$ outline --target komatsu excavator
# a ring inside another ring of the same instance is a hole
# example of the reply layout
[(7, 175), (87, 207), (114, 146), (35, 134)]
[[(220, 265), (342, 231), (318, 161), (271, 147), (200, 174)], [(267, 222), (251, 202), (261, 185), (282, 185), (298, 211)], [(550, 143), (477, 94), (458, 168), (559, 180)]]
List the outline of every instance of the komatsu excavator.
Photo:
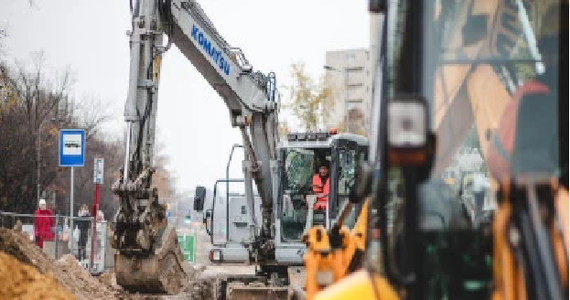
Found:
[[(485, 0), (389, 1), (371, 0), (370, 11), (383, 14), (383, 21), (378, 32), (380, 43), (375, 67), (374, 104), (368, 174), (372, 179), (368, 232), (380, 231), (380, 239), (368, 237), (364, 268), (345, 277), (317, 294), (316, 299), (568, 299), (568, 231), (568, 84), (568, 1)], [(478, 148), (484, 161), (483, 169), (493, 180), (486, 197), (496, 198), (497, 207), (488, 226), (470, 222), (465, 210), (466, 204), (445, 182), (443, 171), (452, 169), (460, 173), (470, 171), (468, 161), (462, 161), (458, 152)], [(387, 215), (387, 206), (396, 206), (396, 216), (392, 225)], [(476, 130), (476, 140), (466, 139), (470, 130)]]
[[(239, 209), (239, 225), (247, 224), (247, 234), (240, 233), (237, 243), (247, 254), (248, 260), (259, 266), (257, 275), (250, 278), (232, 278), (245, 283), (260, 280), (262, 285), (249, 285), (252, 293), (259, 297), (282, 298), (286, 296), (292, 266), (300, 267), (294, 273), (302, 273), (304, 246), (300, 235), (315, 222), (327, 225), (338, 214), (342, 201), (354, 180), (354, 171), (360, 155), (366, 155), (367, 140), (357, 135), (326, 132), (292, 133), (278, 145), (277, 116), (279, 105), (275, 74), (255, 72), (239, 48), (232, 47), (219, 33), (195, 0), (139, 0), (131, 5), (132, 29), (130, 33), (130, 81), (124, 116), (127, 124), (126, 155), (121, 176), (113, 186), (113, 190), (120, 198), (120, 207), (115, 218), (116, 227), (111, 240), (112, 247), (116, 249), (115, 268), (117, 283), (128, 290), (136, 291), (176, 293), (185, 280), (187, 271), (177, 241), (175, 229), (167, 223), (164, 203), (159, 199), (157, 190), (152, 184), (156, 118), (160, 69), (162, 55), (174, 44), (218, 93), (228, 107), (231, 125), (240, 129), (245, 157), (243, 164), (245, 195), (245, 205)], [(330, 166), (330, 193), (325, 211), (315, 212), (310, 201), (312, 192), (310, 179), (322, 163)], [(230, 280), (226, 280), (220, 297), (248, 297), (249, 293), (241, 294), (239, 289), (229, 290)], [(195, 199), (195, 209), (202, 210), (204, 193)], [(230, 236), (230, 212), (227, 213), (228, 238), (236, 240), (238, 236)], [(214, 256), (219, 257), (229, 253), (220, 248)], [(214, 210), (211, 224), (217, 224), (216, 215)], [(256, 199), (260, 199), (261, 208), (255, 207)], [(165, 35), (169, 39), (165, 46), (163, 41)], [(254, 215), (258, 210), (262, 217)]]

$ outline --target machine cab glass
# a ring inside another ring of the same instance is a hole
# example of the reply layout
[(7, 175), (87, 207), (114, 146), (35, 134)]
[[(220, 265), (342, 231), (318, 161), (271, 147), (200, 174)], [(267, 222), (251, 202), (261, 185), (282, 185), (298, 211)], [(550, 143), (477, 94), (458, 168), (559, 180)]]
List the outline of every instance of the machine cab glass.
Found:
[[(328, 228), (337, 215), (341, 204), (348, 199), (348, 195), (355, 182), (354, 178), (356, 168), (367, 152), (367, 141), (362, 137), (350, 134), (327, 135), (320, 139), (298, 141), (297, 137), (291, 138), (283, 144), (280, 153), (280, 172), (282, 172), (282, 181), (280, 185), (281, 201), (280, 205), (281, 231), (282, 240), (289, 241), (299, 241), (305, 230), (315, 225), (322, 225)], [(350, 228), (355, 224), (356, 209), (354, 209), (345, 224)]]

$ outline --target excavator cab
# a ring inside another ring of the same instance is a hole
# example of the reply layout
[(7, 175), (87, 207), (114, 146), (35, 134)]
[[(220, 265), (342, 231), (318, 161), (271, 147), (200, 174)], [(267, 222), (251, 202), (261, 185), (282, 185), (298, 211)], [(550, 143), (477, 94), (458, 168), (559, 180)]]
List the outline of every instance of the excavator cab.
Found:
[[(355, 183), (355, 173), (359, 163), (365, 159), (368, 145), (367, 140), (361, 136), (350, 134), (331, 134), (322, 132), (313, 134), (297, 133), (289, 134), (288, 139), (279, 146), (281, 179), (280, 190), (282, 197), (280, 208), (281, 228), (281, 237), (283, 241), (300, 242), (303, 234), (316, 224), (329, 229), (332, 220), (338, 216), (342, 203), (347, 201), (349, 192)], [(319, 176), (319, 169), (322, 165), (328, 168), (328, 183), (323, 179), (313, 177)], [(356, 209), (354, 209), (346, 224), (352, 227), (356, 221)], [(323, 187), (313, 187), (314, 180), (322, 180)], [(329, 197), (321, 197), (322, 191), (318, 188), (324, 188)]]
[[(381, 11), (383, 20), (380, 27), (374, 91), (371, 144), (369, 164), (378, 172), (373, 181), (370, 232), (380, 232), (380, 238), (371, 237), (367, 243), (367, 268), (348, 277), (317, 295), (318, 299), (376, 298), (381, 299), (568, 299), (568, 89), (568, 1), (454, 0), (403, 1), (371, 1), (370, 7)], [(489, 220), (481, 222), (479, 216), (484, 207), (494, 207)], [(482, 178), (489, 181), (488, 187), (477, 183)], [(454, 175), (452, 188), (449, 173)]]

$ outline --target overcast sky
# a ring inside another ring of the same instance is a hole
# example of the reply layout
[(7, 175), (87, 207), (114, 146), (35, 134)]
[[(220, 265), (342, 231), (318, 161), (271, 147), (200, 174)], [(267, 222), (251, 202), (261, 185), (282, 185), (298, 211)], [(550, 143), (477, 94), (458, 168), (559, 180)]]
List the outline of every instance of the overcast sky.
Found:
[[(114, 120), (105, 126), (106, 131), (116, 136), (122, 135), (123, 125), (122, 115), (127, 92), (129, 61), (128, 38), (125, 31), (130, 30), (129, 0), (35, 0), (32, 8), (26, 0), (0, 0), (0, 28), (7, 28), (9, 37), (3, 50), (10, 58), (23, 62), (30, 62), (32, 52), (44, 50), (49, 68), (58, 69), (70, 67), (76, 80), (72, 94), (78, 97), (94, 96), (102, 100), (113, 112)], [(219, 32), (232, 46), (241, 48), (254, 68), (265, 73), (275, 71), (279, 87), (290, 82), (289, 69), (293, 62), (304, 61), (310, 74), (315, 78), (322, 74), (326, 51), (369, 47), (369, 19), (366, 0), (289, 0), (285, 1), (265, 0), (209, 0), (199, 2)], [(241, 142), (240, 130), (231, 127), (227, 108), (220, 97), (175, 46), (163, 56), (159, 98), (158, 117), (159, 141), (165, 145), (165, 152), (170, 158), (169, 169), (175, 174), (178, 191), (187, 191), (198, 185), (213, 187), (214, 181), (225, 176), (226, 163), (232, 144)], [(236, 155), (232, 166), (231, 177), (241, 177), (241, 162), (243, 155)], [(281, 87), (281, 93), (286, 97), (286, 91)]]

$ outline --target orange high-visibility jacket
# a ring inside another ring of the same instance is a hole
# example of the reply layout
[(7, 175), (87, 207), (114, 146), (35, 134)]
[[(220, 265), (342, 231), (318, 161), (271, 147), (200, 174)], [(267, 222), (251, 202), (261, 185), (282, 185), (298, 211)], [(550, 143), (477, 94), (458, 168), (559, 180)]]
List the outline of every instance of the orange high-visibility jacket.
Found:
[(326, 195), (323, 197), (319, 197), (318, 196), (317, 201), (314, 205), (314, 209), (325, 209), (328, 198), (330, 183), (328, 176), (325, 182), (326, 183), (323, 183), (319, 174), (315, 174), (312, 179), (313, 191), (316, 194), (322, 194)]

